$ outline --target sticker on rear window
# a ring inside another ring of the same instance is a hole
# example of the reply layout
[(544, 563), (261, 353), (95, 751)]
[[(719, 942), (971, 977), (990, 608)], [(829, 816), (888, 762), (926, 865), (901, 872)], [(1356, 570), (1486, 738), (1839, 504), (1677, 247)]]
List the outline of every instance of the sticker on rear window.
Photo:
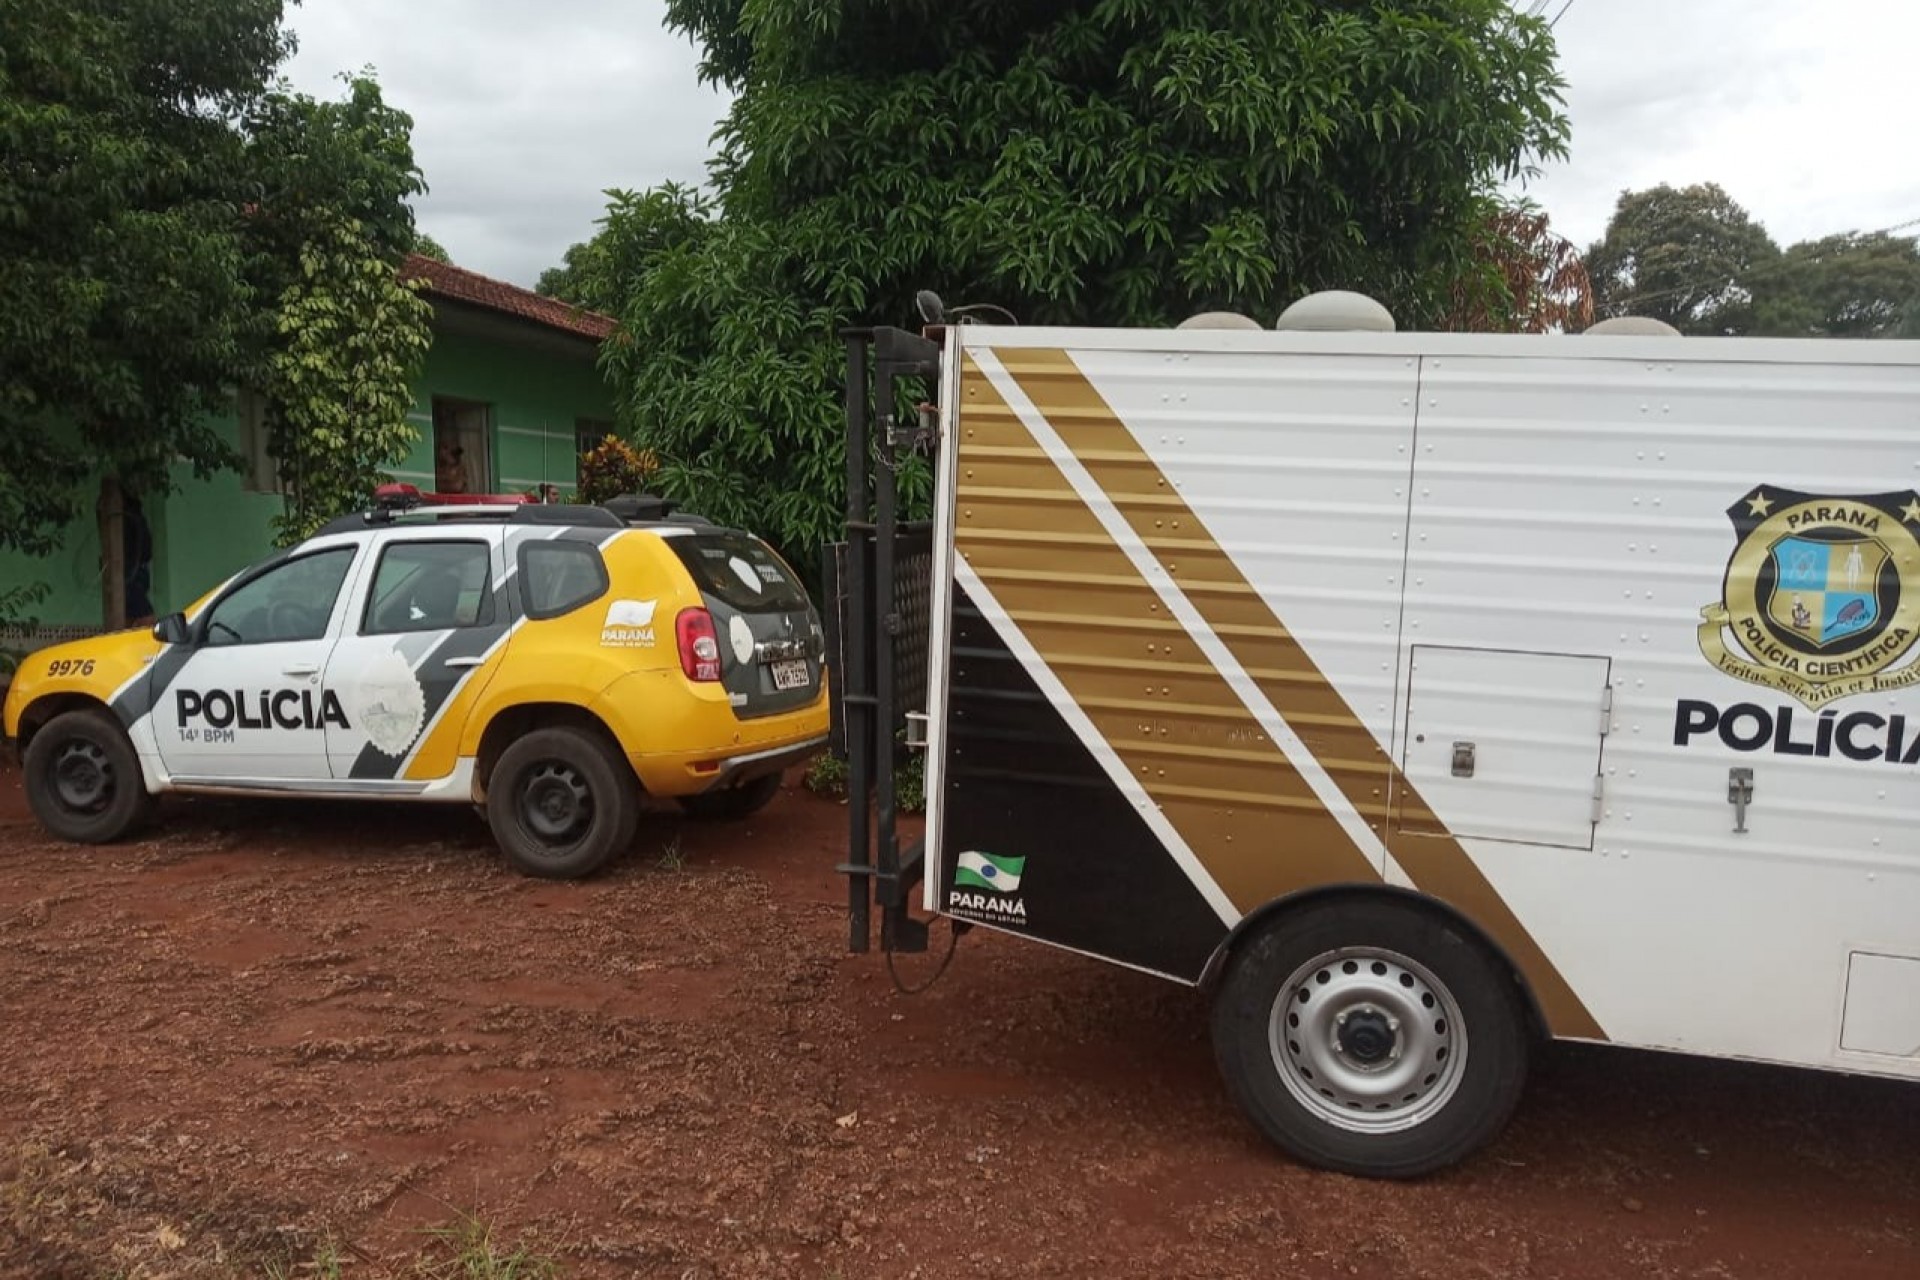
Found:
[(741, 557), (734, 557), (729, 560), (729, 566), (737, 577), (751, 590), (757, 593), (762, 589), (760, 577), (752, 563)]

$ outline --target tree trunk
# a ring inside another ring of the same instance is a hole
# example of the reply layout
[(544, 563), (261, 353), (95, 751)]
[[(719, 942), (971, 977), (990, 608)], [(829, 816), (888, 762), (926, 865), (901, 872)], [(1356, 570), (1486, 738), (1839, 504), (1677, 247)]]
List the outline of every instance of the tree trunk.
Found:
[(102, 476), (97, 508), (102, 570), (101, 590), (102, 594), (103, 624), (108, 631), (123, 629), (127, 625), (125, 584), (127, 567), (125, 562), (123, 493), (116, 477)]

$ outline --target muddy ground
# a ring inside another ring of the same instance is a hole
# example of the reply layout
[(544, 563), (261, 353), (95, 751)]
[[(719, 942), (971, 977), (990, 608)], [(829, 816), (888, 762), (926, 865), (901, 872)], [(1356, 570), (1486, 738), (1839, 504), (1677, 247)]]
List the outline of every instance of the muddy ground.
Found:
[[(1864, 1276), (1920, 1277), (1920, 1096), (1900, 1084), (1590, 1048), (1552, 1050), (1508, 1136), (1469, 1167), (1413, 1185), (1371, 1184), (1298, 1168), (1263, 1144), (1225, 1100), (1210, 1058), (1200, 1000), (1169, 984), (1012, 938), (970, 933), (942, 981), (917, 998), (896, 994), (879, 956), (846, 956), (840, 805), (793, 789), (752, 822), (724, 828), (649, 817), (628, 857), (583, 885), (534, 883), (506, 871), (470, 813), (391, 807), (181, 801), (145, 840), (100, 850), (51, 844), (29, 820), (12, 768), (0, 769), (0, 1275), (26, 1277), (407, 1276), (440, 1246), (430, 1232), (469, 1215), (501, 1243), (550, 1258), (564, 1277)], [(901, 976), (918, 981), (933, 958), (909, 957)]]

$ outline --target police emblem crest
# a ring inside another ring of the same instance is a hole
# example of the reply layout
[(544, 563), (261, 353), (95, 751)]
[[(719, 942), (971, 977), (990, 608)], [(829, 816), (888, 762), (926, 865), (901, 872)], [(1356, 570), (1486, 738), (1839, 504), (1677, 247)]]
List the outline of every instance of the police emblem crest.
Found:
[(1920, 683), (1920, 663), (1906, 661), (1920, 637), (1920, 493), (1909, 491), (1875, 495), (1822, 496), (1762, 486), (1727, 509), (1738, 539), (1724, 576), (1722, 600), (1704, 608), (1698, 638), (1703, 655), (1726, 675), (1783, 692), (1816, 709), (1842, 697), (1908, 688)]

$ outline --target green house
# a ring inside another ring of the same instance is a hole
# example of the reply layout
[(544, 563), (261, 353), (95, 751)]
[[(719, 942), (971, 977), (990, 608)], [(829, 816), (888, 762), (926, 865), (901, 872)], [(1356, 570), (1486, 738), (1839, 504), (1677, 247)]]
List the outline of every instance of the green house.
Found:
[[(582, 441), (596, 441), (612, 429), (612, 399), (596, 367), (599, 345), (613, 330), (612, 320), (458, 267), (413, 255), (401, 266), (403, 276), (417, 280), (433, 309), (433, 342), (415, 385), (411, 420), (420, 435), (410, 456), (392, 471), (394, 478), (427, 490), (474, 493), (539, 491), (544, 484), (566, 497), (576, 486)], [(152, 602), (160, 615), (179, 608), (271, 550), (269, 521), (283, 506), (258, 399), (244, 393), (217, 425), (244, 460), (243, 469), (200, 481), (183, 465), (171, 493), (141, 495), (152, 538)], [(38, 581), (50, 585), (50, 594), (32, 608), (34, 623), (0, 632), (0, 647), (21, 649), (99, 630), (102, 617), (101, 559), (97, 523), (89, 504), (54, 555), (38, 559), (0, 551), (0, 587)]]

